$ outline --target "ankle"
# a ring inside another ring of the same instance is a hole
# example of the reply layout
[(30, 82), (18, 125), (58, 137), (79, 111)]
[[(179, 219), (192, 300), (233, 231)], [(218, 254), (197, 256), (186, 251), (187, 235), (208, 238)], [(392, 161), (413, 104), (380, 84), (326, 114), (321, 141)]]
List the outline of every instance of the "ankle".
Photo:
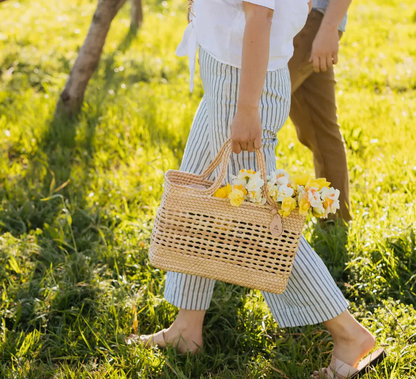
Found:
[(367, 348), (371, 346), (371, 349), (375, 344), (375, 337), (366, 329), (360, 325), (360, 328), (355, 328), (352, 330), (342, 330), (337, 332), (333, 337), (335, 344), (351, 344), (356, 345), (358, 344), (363, 345)]
[(197, 333), (202, 334), (202, 330), (205, 313), (205, 311), (197, 311), (185, 310), (181, 309), (178, 314), (176, 319), (170, 327), (181, 334), (192, 334)]
[(188, 323), (179, 321), (175, 321), (171, 326), (169, 329), (183, 336), (199, 334), (203, 335), (202, 334), (202, 324), (198, 323)]

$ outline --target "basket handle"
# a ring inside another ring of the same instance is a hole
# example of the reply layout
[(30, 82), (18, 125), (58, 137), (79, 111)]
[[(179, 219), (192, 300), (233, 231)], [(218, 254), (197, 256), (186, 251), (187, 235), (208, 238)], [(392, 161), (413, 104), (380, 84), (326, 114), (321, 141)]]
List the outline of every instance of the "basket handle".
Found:
[[(229, 158), (231, 154), (232, 150), (232, 140), (228, 139), (221, 148), (217, 155), (214, 159), (210, 164), (199, 177), (203, 179), (207, 179), (210, 174), (221, 164), (220, 168), (220, 172), (218, 176), (211, 187), (205, 190), (193, 189), (191, 190), (201, 193), (211, 195), (221, 186), (227, 172)], [(263, 153), (260, 149), (255, 149), (257, 166), (259, 171), (261, 171), (261, 178), (263, 179), (264, 183), (262, 190), (263, 197), (265, 197), (268, 204), (272, 206), (272, 207), (276, 207), (276, 204), (270, 196), (269, 196), (267, 188), (267, 175), (266, 166)]]

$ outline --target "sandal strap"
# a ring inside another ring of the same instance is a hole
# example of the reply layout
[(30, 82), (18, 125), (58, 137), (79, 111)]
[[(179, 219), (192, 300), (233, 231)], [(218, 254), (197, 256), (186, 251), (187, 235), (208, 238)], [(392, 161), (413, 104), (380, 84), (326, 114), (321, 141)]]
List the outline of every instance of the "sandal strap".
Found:
[(320, 373), (325, 375), (324, 378), (327, 379), (341, 379), (334, 374), (330, 368), (323, 368)]
[(346, 363), (340, 360), (333, 356), (332, 355), (331, 362), (329, 368), (329, 369), (333, 374), (333, 378), (330, 379), (345, 379), (351, 377), (359, 372), (358, 371), (358, 370)]

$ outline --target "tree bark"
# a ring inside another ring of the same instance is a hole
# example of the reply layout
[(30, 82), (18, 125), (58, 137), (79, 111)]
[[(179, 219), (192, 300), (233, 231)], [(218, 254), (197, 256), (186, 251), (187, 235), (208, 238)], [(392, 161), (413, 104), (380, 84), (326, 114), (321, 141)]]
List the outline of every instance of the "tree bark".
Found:
[(143, 19), (143, 15), (142, 0), (132, 0), (131, 13), (131, 29), (136, 30), (141, 26)]
[(63, 113), (69, 116), (75, 115), (81, 108), (86, 88), (91, 77), (98, 65), (104, 45), (111, 23), (115, 16), (126, 0), (99, 0), (89, 31), (75, 63), (71, 71), (68, 79), (57, 106), (56, 113)]

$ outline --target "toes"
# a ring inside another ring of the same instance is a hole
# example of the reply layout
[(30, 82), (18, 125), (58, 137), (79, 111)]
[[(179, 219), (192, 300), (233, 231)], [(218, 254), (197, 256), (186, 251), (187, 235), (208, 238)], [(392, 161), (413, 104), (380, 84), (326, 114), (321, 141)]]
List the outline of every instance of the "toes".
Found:
[(132, 334), (130, 335), (129, 336), (125, 338), (125, 342), (127, 345), (131, 345), (136, 343), (141, 340), (140, 339), (141, 336), (137, 336), (137, 335)]
[(150, 347), (151, 344), (149, 344), (151, 340), (151, 336), (145, 335), (140, 335), (138, 339), (141, 345), (143, 345), (145, 347)]
[(312, 374), (311, 379), (319, 379), (328, 377), (326, 375), (325, 377), (326, 370), (321, 370), (317, 371), (314, 371), (313, 376)]
[(126, 344), (129, 345), (139, 344), (146, 348), (150, 348), (156, 345), (157, 343), (154, 339), (155, 335), (135, 335), (133, 334), (128, 336), (125, 340)]

